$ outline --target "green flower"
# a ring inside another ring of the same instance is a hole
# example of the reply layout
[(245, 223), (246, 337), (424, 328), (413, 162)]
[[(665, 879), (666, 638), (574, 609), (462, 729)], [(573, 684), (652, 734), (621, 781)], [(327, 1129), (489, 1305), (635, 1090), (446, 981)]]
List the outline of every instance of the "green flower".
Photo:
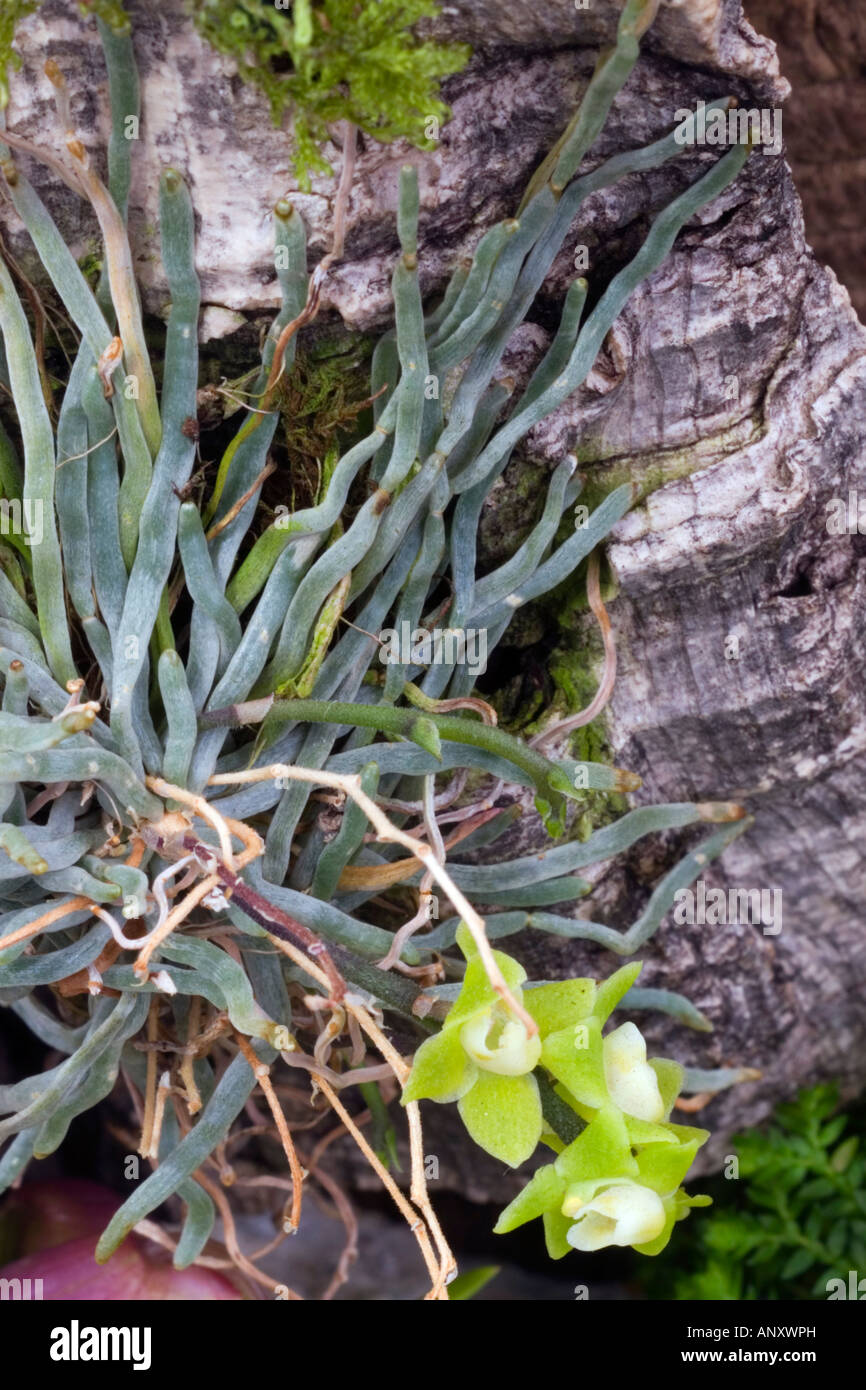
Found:
[[(636, 979), (642, 966), (638, 962), (625, 966), (596, 987), (593, 981), (571, 981), (534, 990), (528, 994), (528, 1010), (539, 1020), (542, 1039), (541, 1065), (560, 1083), (559, 1094), (585, 1119), (589, 1120), (600, 1107), (613, 1105), (629, 1117), (631, 1138), (646, 1141), (657, 1138), (656, 1129), (667, 1118), (682, 1085), (683, 1073), (678, 1063), (665, 1059), (647, 1059), (645, 1040), (634, 1023), (628, 1022), (603, 1037), (603, 1025)], [(574, 985), (590, 986), (595, 996), (588, 995), (588, 1009), (578, 1014), (575, 1000), (566, 1027), (567, 1010), (548, 1011), (546, 997)], [(549, 1013), (551, 1026), (542, 1025), (542, 1012)]]
[[(575, 979), (522, 990), (527, 973), (511, 956), (493, 952), (509, 988), (538, 1025), (538, 1034), (530, 1035), (524, 1023), (510, 1015), (491, 985), (470, 935), (461, 927), (457, 941), (468, 960), (463, 986), (439, 1033), (425, 1041), (417, 1051), (402, 1102), (427, 1098), (440, 1103), (457, 1102), (460, 1115), (472, 1138), (491, 1155), (516, 1168), (532, 1154), (544, 1130), (538, 1085), (532, 1073), (540, 1061), (561, 1081), (570, 1068), (550, 1064), (544, 1059), (549, 1040), (560, 1039), (553, 1051), (573, 1054), (588, 1045), (592, 1053), (592, 1067), (581, 1069), (590, 1080), (566, 1099), (595, 1106), (610, 1100), (605, 1077), (601, 1027), (641, 970), (640, 963), (625, 966), (600, 985), (590, 979)], [(626, 1052), (639, 1070), (641, 1060), (631, 1033), (607, 1054), (612, 1078), (617, 1069), (627, 1072)], [(640, 1114), (663, 1116), (657, 1091), (649, 1105), (644, 1097), (650, 1082), (636, 1073), (631, 1077), (629, 1096), (640, 1094), (645, 1100)], [(626, 1083), (612, 1079), (615, 1094)]]
[[(494, 1231), (504, 1234), (539, 1216), (543, 1218), (548, 1251), (552, 1258), (561, 1258), (573, 1248), (590, 1252), (611, 1245), (630, 1245), (642, 1254), (655, 1255), (667, 1244), (675, 1222), (685, 1217), (692, 1206), (708, 1205), (709, 1198), (689, 1196), (679, 1188), (700, 1146), (708, 1139), (707, 1131), (669, 1124), (657, 1124), (630, 1118), (610, 1102), (600, 1108), (582, 1133), (558, 1155), (554, 1162), (539, 1169), (524, 1189), (501, 1215)], [(635, 1133), (644, 1135), (643, 1142), (635, 1142)], [(657, 1132), (650, 1141), (648, 1131)]]
[[(530, 1035), (523, 1022), (510, 1016), (489, 982), (483, 964), (462, 935), (461, 944), (469, 957), (463, 986), (439, 1033), (425, 1041), (419, 1048), (402, 1097), (403, 1103), (424, 1098), (443, 1103), (457, 1101), (460, 1116), (473, 1139), (485, 1150), (514, 1168), (531, 1156), (541, 1136), (543, 1123), (537, 1082), (531, 1073), (541, 1057), (542, 1042), (538, 1035)], [(493, 952), (507, 984), (519, 1002), (524, 1002), (521, 987), (527, 973), (509, 955)]]

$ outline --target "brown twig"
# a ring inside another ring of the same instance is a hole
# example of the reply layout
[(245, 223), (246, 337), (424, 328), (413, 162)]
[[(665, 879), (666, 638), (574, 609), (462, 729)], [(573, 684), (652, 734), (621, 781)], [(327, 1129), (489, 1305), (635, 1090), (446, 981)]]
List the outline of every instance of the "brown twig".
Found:
[(601, 631), (604, 649), (604, 664), (601, 681), (593, 700), (582, 710), (571, 716), (556, 722), (530, 740), (530, 748), (541, 749), (555, 739), (559, 739), (592, 722), (607, 705), (615, 685), (617, 665), (616, 648), (609, 617), (601, 596), (599, 554), (597, 550), (590, 555), (587, 578), (587, 593), (589, 605)]
[(206, 533), (206, 541), (212, 540), (236, 518), (259, 488), (276, 469), (276, 464), (269, 459), (257, 478), (246, 491), (219, 520), (212, 525)]
[(301, 1218), (303, 1180), (304, 1176), (285, 1116), (270, 1079), (270, 1068), (257, 1057), (248, 1040), (235, 1030), (235, 1036), (241, 1051), (254, 1073), (270, 1109), (289, 1164), (292, 1184), (292, 1204), (290, 1220), (292, 1231), (297, 1231)]

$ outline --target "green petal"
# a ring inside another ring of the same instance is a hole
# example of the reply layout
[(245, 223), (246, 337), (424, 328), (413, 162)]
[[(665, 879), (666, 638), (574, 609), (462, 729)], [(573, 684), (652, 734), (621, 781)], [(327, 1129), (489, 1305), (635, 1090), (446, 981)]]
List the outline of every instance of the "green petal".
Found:
[(659, 1143), (672, 1144), (679, 1142), (673, 1127), (665, 1123), (656, 1124), (625, 1115), (627, 1132), (631, 1145), (642, 1145)]
[(563, 1152), (555, 1161), (554, 1167), (567, 1186), (578, 1182), (623, 1177), (638, 1177), (638, 1165), (632, 1154), (623, 1115), (617, 1108), (609, 1105), (599, 1112), (582, 1133)]
[(596, 996), (596, 984), (592, 979), (578, 978), (541, 986), (527, 991), (524, 1002), (528, 1011), (538, 1024), (542, 1038), (577, 1022), (592, 1013)]
[(546, 1245), (549, 1256), (553, 1259), (560, 1259), (573, 1251), (567, 1239), (567, 1234), (573, 1222), (557, 1211), (544, 1211), (543, 1217)]
[(563, 1198), (565, 1185), (552, 1163), (538, 1169), (524, 1189), (502, 1212), (494, 1229), (494, 1233), (506, 1233), (540, 1216), (547, 1210), (560, 1208)]
[(445, 1027), (437, 1034), (425, 1040), (415, 1054), (412, 1069), (402, 1095), (402, 1103), (425, 1098), (444, 1103), (459, 1100), (474, 1083), (477, 1075), (477, 1067), (467, 1054), (461, 1044), (458, 1031)]
[(478, 954), (478, 948), (473, 937), (465, 923), (461, 921), (456, 934), (456, 943), (462, 952), (467, 961), (470, 960)]
[(594, 1010), (595, 1017), (603, 1024), (638, 977), (642, 968), (642, 962), (631, 962), (618, 970), (606, 980), (599, 983)]
[(550, 1035), (543, 1041), (541, 1059), (542, 1065), (549, 1070), (556, 1079), (564, 1084), (578, 1102), (596, 1108), (607, 1103), (609, 1099), (604, 1074), (601, 1029), (601, 1025), (597, 1018), (591, 1017)]
[(688, 1143), (671, 1145), (652, 1145), (639, 1151), (637, 1161), (641, 1182), (655, 1191), (663, 1197), (676, 1191), (685, 1177), (700, 1146), (698, 1141), (694, 1140)]
[(656, 1073), (660, 1091), (665, 1108), (665, 1116), (670, 1115), (671, 1111), (683, 1085), (684, 1073), (682, 1066), (673, 1060), (665, 1059), (650, 1059), (649, 1064)]
[(481, 1071), (475, 1084), (459, 1102), (458, 1110), (468, 1131), (477, 1144), (495, 1157), (513, 1167), (517, 1167), (529, 1158), (536, 1148), (542, 1133), (542, 1113), (537, 1083), (532, 1075), (509, 1077)]
[[(445, 1025), (449, 1029), (458, 1023), (463, 1023), (476, 1017), (485, 1010), (496, 1004), (500, 998), (490, 983), (482, 961), (477, 955), (468, 962), (462, 988), (453, 1006), (449, 1011)], [(494, 950), (493, 955), (509, 988), (519, 992), (519, 987), (526, 978), (526, 972), (517, 961), (503, 953)]]
[(666, 1122), (664, 1127), (672, 1133), (678, 1142), (688, 1142), (695, 1139), (701, 1144), (705, 1143), (710, 1137), (710, 1131), (705, 1129), (686, 1125), (682, 1125)]

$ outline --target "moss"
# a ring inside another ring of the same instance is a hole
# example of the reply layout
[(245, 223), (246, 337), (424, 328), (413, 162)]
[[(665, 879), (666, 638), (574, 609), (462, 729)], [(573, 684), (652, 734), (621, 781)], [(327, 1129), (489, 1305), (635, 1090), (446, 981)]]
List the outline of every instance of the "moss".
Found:
[[(554, 695), (526, 730), (530, 736), (547, 725), (551, 716), (566, 717), (586, 707), (596, 694), (603, 658), (602, 641), (594, 620), (590, 624), (583, 615), (576, 617), (582, 604), (575, 595), (572, 610), (563, 613), (555, 605), (549, 608), (549, 618), (559, 630), (559, 640), (548, 661), (548, 669)], [(573, 838), (586, 839), (595, 830), (611, 822), (628, 810), (628, 802), (622, 794), (589, 791), (570, 830)], [(570, 740), (570, 754), (578, 761), (612, 764), (614, 759), (607, 732), (606, 718), (603, 712), (598, 718), (573, 733)], [(587, 609), (585, 593), (585, 566), (580, 566), (583, 573), (582, 611)], [(603, 594), (606, 600), (612, 595), (609, 590)]]
[[(597, 691), (602, 651), (601, 641), (595, 629), (582, 642), (576, 641), (576, 633), (570, 641), (563, 641), (554, 651), (549, 667), (556, 694), (550, 709), (566, 716), (587, 706)], [(628, 800), (621, 794), (592, 791), (587, 793), (571, 833), (577, 838), (586, 839), (596, 829), (616, 819), (628, 810)], [(596, 762), (610, 765), (615, 761), (608, 738), (604, 714), (589, 724), (574, 732), (570, 742), (572, 756), (579, 761)]]
[(315, 503), (326, 478), (329, 462), (353, 435), (370, 423), (369, 362), (373, 344), (362, 335), (342, 335), (319, 339), (312, 347), (305, 346), (298, 349), (292, 368), (282, 380), (277, 403), (282, 417), (282, 439), (292, 484), (291, 509)]
[(495, 484), (483, 508), (478, 531), (478, 557), (480, 565), (486, 570), (497, 567), (510, 557), (523, 542), (542, 512), (550, 469), (546, 466), (519, 457), (509, 464), (501, 480)]
[(759, 440), (766, 428), (760, 416), (750, 420), (738, 421), (727, 429), (679, 448), (664, 449), (649, 455), (625, 455), (612, 459), (594, 455), (593, 442), (582, 440), (579, 453), (581, 467), (587, 469), (585, 487), (578, 501), (591, 511), (611, 492), (624, 483), (631, 482), (636, 486), (636, 506), (641, 505), (650, 496), (668, 483), (692, 476), (712, 466), (727, 455)]
[[(603, 654), (602, 640), (594, 619), (589, 619), (586, 591), (587, 562), (582, 563), (539, 607), (546, 628), (559, 635), (547, 663), (553, 691), (549, 700), (521, 712), (521, 730), (530, 736), (544, 727), (552, 715), (565, 716), (587, 707), (597, 689)], [(670, 482), (701, 472), (733, 449), (744, 447), (742, 422), (722, 434), (682, 449), (663, 451), (649, 458), (641, 456), (619, 458), (612, 463), (590, 467), (577, 505), (586, 507), (590, 513), (616, 488), (629, 481), (637, 486), (636, 506)], [(591, 792), (573, 830), (581, 839), (629, 809), (622, 795)], [(613, 763), (604, 714), (572, 735), (571, 754), (576, 760)], [(605, 565), (602, 576), (602, 597), (607, 605), (616, 595), (617, 585)], [(574, 514), (566, 513), (556, 541), (561, 543), (574, 526)], [(751, 424), (752, 437), (762, 428), (757, 420)], [(581, 464), (589, 463), (582, 446)]]
[(88, 247), (87, 251), (80, 256), (77, 261), (78, 266), (91, 288), (96, 289), (103, 267), (103, 258), (101, 246), (95, 242), (91, 242)]
[(471, 55), (466, 45), (445, 45), (417, 38), (412, 27), (439, 12), (432, 0), (318, 0), (295, 0), (288, 8), (276, 8), (271, 0), (196, 0), (193, 13), (198, 29), (217, 50), (234, 57), (241, 79), (259, 87), (268, 99), (275, 124), (281, 124), (287, 112), (294, 118), (294, 164), (300, 187), (308, 192), (311, 171), (332, 172), (317, 147), (329, 138), (329, 126), (346, 119), (377, 140), (387, 142), (403, 137), (419, 148), (433, 148), (440, 126), (451, 114), (437, 94), (441, 79), (463, 68)]
[(129, 19), (121, 0), (78, 0), (79, 8), (84, 14), (93, 14), (115, 33), (119, 34), (127, 32), (130, 27)]
[(22, 19), (39, 8), (40, 0), (5, 0), (0, 9), (0, 110), (6, 109), (9, 99), (8, 75), (11, 70), (20, 68), (21, 62), (19, 55), (13, 50), (12, 45), (17, 26)]
[[(597, 691), (604, 650), (595, 620), (587, 617), (585, 563), (562, 589), (570, 589), (567, 609), (560, 602), (531, 604), (516, 614), (507, 640), (515, 659), (497, 679), (497, 688), (484, 696), (496, 711), (500, 727), (529, 739), (548, 725), (552, 717), (566, 717), (588, 706)], [(594, 830), (612, 822), (628, 810), (627, 798), (619, 794), (587, 790), (569, 830), (569, 838), (587, 839)], [(612, 764), (614, 759), (607, 735), (605, 714), (572, 734), (569, 753), (575, 760)], [(606, 600), (612, 596), (610, 582), (601, 586)]]

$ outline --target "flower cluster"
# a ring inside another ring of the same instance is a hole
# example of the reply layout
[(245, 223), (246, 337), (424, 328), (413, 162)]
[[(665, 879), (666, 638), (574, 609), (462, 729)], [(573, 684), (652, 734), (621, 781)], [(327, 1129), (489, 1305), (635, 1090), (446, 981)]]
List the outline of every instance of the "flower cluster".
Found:
[[(647, 1059), (645, 1039), (630, 1021), (603, 1036), (604, 1026), (641, 971), (640, 962), (624, 966), (604, 982), (583, 978), (525, 988), (526, 972), (511, 956), (494, 952), (509, 988), (537, 1026), (536, 1034), (508, 1013), (491, 985), (469, 935), (462, 929), (457, 939), (468, 960), (463, 986), (440, 1031), (419, 1047), (402, 1101), (426, 1098), (442, 1103), (457, 1102), (461, 1117), (475, 1143), (513, 1168), (528, 1160), (541, 1140), (557, 1153), (554, 1163), (541, 1167), (501, 1216), (495, 1230), (503, 1234), (536, 1217), (543, 1217), (549, 1255), (558, 1259), (572, 1248), (589, 1251), (612, 1245), (630, 1245), (644, 1254), (656, 1254), (667, 1244), (675, 1222), (710, 1199), (688, 1196), (680, 1186), (708, 1131), (670, 1123), (669, 1116), (684, 1079), (679, 1063), (663, 1059)], [(536, 1069), (548, 1078), (583, 1129), (567, 1146), (545, 1120)]]

